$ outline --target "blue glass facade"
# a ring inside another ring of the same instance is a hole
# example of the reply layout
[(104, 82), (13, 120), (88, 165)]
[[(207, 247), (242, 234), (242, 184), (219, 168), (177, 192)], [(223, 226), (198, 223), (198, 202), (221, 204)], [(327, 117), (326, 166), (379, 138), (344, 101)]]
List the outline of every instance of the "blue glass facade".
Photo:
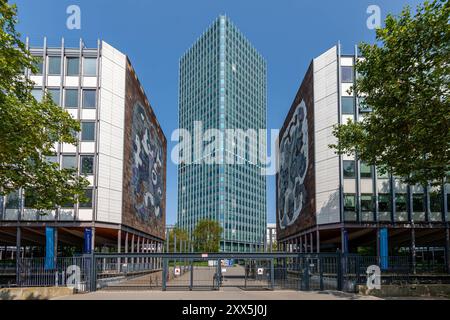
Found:
[[(203, 133), (209, 129), (215, 129), (219, 141), (209, 143), (193, 139), (189, 151), (182, 150), (193, 155), (193, 161), (181, 163), (178, 169), (178, 226), (192, 234), (197, 222), (202, 219), (211, 219), (219, 221), (223, 229), (221, 251), (254, 251), (263, 246), (266, 226), (266, 178), (261, 173), (261, 167), (255, 159), (266, 158), (266, 140), (260, 138), (260, 129), (266, 129), (266, 62), (226, 16), (220, 16), (186, 53), (180, 59), (179, 100), (179, 128), (188, 130), (193, 135), (199, 130), (194, 125), (194, 121), (201, 121)], [(228, 136), (229, 129), (238, 129), (246, 135), (251, 128), (256, 135), (245, 139), (235, 139)], [(211, 156), (218, 160), (211, 164), (207, 164), (202, 161)]]

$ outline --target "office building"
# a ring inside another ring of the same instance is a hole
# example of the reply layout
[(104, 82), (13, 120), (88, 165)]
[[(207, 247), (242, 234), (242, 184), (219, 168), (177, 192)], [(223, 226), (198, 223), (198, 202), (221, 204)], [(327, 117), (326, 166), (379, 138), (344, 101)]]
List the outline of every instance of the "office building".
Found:
[(68, 203), (52, 211), (40, 212), (28, 206), (27, 195), (21, 190), (2, 198), (0, 209), (0, 248), (17, 247), (17, 253), (26, 256), (43, 256), (46, 241), (55, 241), (58, 255), (96, 251), (111, 252), (136, 252), (161, 250), (165, 235), (166, 169), (166, 139), (128, 57), (105, 42), (99, 41), (96, 48), (86, 48), (82, 40), (78, 47), (68, 47), (63, 42), (59, 47), (50, 46), (45, 41), (43, 46), (29, 48), (32, 55), (43, 58), (36, 73), (27, 75), (35, 84), (32, 94), (40, 100), (45, 92), (50, 92), (54, 101), (81, 123), (81, 130), (78, 134), (79, 145), (61, 144), (55, 145), (55, 155), (48, 160), (59, 163), (62, 168), (74, 168), (89, 180), (90, 186), (86, 189), (87, 203)]
[[(193, 138), (193, 145), (183, 151), (183, 158), (178, 169), (178, 218), (177, 225), (192, 234), (198, 221), (202, 219), (211, 219), (219, 222), (223, 229), (220, 251), (246, 252), (262, 249), (265, 241), (266, 219), (266, 178), (261, 172), (261, 167), (251, 159), (266, 158), (266, 141), (260, 141), (259, 129), (266, 129), (266, 61), (226, 16), (220, 16), (198, 39), (190, 49), (181, 57), (179, 81), (179, 128), (187, 130), (194, 136), (198, 131), (205, 132), (211, 129), (217, 129), (223, 136), (217, 139), (207, 138), (199, 142)], [(226, 133), (230, 129), (241, 130), (246, 134), (250, 128), (256, 131), (256, 141), (248, 142), (250, 138), (237, 140), (229, 137)], [(186, 153), (192, 154), (192, 161), (186, 160)], [(198, 123), (202, 126), (199, 130)]]
[(354, 69), (355, 61), (359, 58), (356, 53), (349, 55), (341, 54), (340, 45), (333, 47), (312, 61), (299, 89), (279, 135), (280, 158), (280, 170), (277, 176), (277, 237), (282, 250), (305, 252), (334, 252), (338, 249), (344, 252), (356, 253), (362, 250), (373, 255), (405, 255), (416, 256), (417, 251), (426, 252), (443, 265), (449, 249), (449, 184), (438, 188), (407, 185), (391, 175), (382, 174), (373, 166), (368, 165), (352, 156), (338, 155), (328, 146), (337, 142), (332, 132), (334, 124), (347, 123), (347, 119), (360, 120), (372, 110), (360, 106), (361, 100), (348, 91), (353, 84), (357, 75)]

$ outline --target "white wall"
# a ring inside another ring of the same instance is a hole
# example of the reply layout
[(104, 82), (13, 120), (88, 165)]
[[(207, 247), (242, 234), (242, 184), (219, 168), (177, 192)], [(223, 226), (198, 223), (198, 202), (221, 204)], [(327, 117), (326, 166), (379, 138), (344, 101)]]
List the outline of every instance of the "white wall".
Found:
[(316, 208), (317, 224), (335, 223), (340, 221), (339, 196), (339, 158), (328, 145), (336, 142), (335, 138), (332, 134), (332, 126), (338, 122), (338, 102), (337, 47), (333, 47), (313, 61), (314, 71), (314, 103), (315, 107), (314, 112), (315, 158), (316, 194)]
[(121, 223), (122, 201), (123, 162), (124, 144), (124, 123), (125, 101), (126, 61), (126, 56), (109, 45), (105, 42), (102, 42), (101, 76), (100, 81), (99, 110), (99, 147), (98, 182), (97, 207), (97, 215), (96, 220), (106, 222)]

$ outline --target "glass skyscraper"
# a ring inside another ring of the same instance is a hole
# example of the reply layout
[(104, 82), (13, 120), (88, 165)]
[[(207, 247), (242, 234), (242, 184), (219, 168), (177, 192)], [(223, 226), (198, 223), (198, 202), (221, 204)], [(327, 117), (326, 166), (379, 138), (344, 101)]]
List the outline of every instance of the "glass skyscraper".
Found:
[[(264, 246), (266, 227), (266, 177), (262, 172), (261, 159), (266, 159), (266, 135), (261, 129), (266, 129), (266, 63), (264, 59), (226, 16), (220, 16), (180, 59), (179, 100), (179, 128), (189, 131), (192, 137), (190, 146), (186, 144), (180, 152), (180, 163), (178, 169), (178, 227), (185, 229), (192, 235), (197, 222), (202, 219), (218, 220), (223, 229), (220, 246), (221, 251), (247, 252), (260, 250)], [(211, 136), (206, 133), (211, 128), (217, 135)], [(204, 139), (195, 139), (199, 132)], [(234, 136), (228, 133), (234, 131)], [(216, 159), (212, 162), (207, 160)]]

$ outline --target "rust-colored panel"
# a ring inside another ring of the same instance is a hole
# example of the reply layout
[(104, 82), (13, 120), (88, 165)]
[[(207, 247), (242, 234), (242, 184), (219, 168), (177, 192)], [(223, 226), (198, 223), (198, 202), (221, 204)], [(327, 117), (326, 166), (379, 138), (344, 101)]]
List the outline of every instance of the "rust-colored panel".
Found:
[(127, 61), (126, 90), (125, 115), (123, 195), (123, 224), (147, 233), (164, 240), (165, 234), (166, 206), (166, 173), (167, 151), (167, 141), (136, 75), (129, 61)]
[(314, 106), (313, 83), (313, 67), (312, 62), (299, 89), (279, 135), (280, 169), (276, 176), (276, 201), (277, 237), (281, 239), (295, 234), (316, 224), (315, 210), (316, 206), (315, 201), (314, 146)]

